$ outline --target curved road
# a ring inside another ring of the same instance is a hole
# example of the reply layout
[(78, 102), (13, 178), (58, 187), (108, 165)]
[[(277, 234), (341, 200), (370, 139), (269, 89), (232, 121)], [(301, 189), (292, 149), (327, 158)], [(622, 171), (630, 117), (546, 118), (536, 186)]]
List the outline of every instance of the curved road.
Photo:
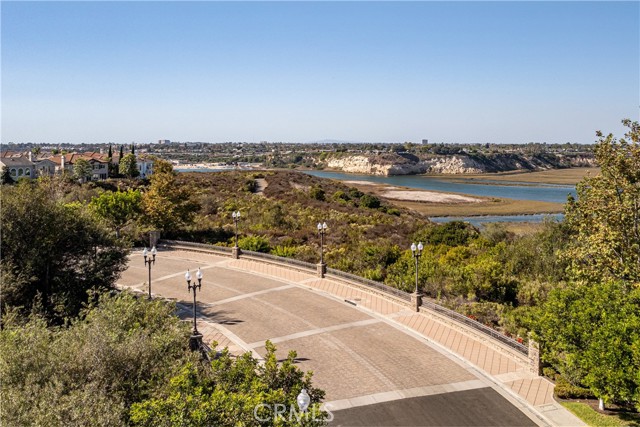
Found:
[[(550, 401), (546, 383), (531, 379), (524, 367), (460, 334), (444, 338), (440, 327), (435, 329), (417, 314), (400, 305), (328, 279), (319, 279), (313, 275), (245, 259), (236, 260), (213, 254), (179, 250), (159, 251), (152, 272), (152, 291), (154, 295), (177, 300), (183, 317), (190, 319), (192, 296), (188, 293), (184, 275), (187, 269), (194, 271), (201, 267), (204, 277), (198, 296), (198, 328), (208, 342), (215, 341), (235, 354), (251, 350), (258, 358), (265, 354), (264, 341), (269, 339), (277, 346), (279, 355), (285, 357), (289, 350), (297, 350), (299, 368), (314, 371), (314, 384), (326, 391), (326, 407), (335, 415), (331, 425), (386, 426), (525, 426), (556, 424), (580, 425), (579, 421)], [(131, 254), (129, 267), (117, 284), (146, 292), (147, 271), (140, 253)], [(447, 348), (448, 341), (457, 341), (457, 354)]]

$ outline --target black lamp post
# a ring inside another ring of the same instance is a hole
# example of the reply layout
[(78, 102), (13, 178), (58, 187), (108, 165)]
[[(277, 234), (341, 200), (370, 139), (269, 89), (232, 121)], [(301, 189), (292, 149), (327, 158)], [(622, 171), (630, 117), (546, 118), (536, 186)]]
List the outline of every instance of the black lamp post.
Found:
[(202, 342), (202, 335), (198, 332), (197, 328), (196, 319), (196, 293), (201, 287), (201, 283), (203, 275), (199, 267), (196, 274), (197, 284), (195, 282), (191, 285), (192, 277), (189, 271), (185, 274), (185, 278), (187, 282), (188, 286), (188, 291), (193, 291), (193, 330), (192, 335), (190, 338), (190, 347), (192, 351), (200, 349)]
[(201, 287), (201, 282), (203, 275), (200, 269), (197, 270), (196, 276), (198, 283), (191, 284), (192, 277), (189, 271), (185, 274), (185, 278), (187, 282), (188, 286), (188, 291), (193, 291), (193, 333), (194, 335), (198, 334), (196, 323), (196, 293)]
[(411, 248), (412, 253), (415, 260), (415, 294), (418, 294), (418, 266), (419, 258), (421, 257), (423, 248), (424, 248), (422, 242), (418, 242), (420, 243), (416, 247), (416, 243), (412, 243)]
[(148, 257), (149, 253), (146, 247), (144, 248), (143, 253), (144, 261), (145, 265), (148, 265), (148, 290), (149, 294), (148, 297), (150, 300), (152, 296), (151, 291), (151, 270), (152, 264), (155, 264), (155, 262), (157, 251), (155, 246), (154, 245), (151, 251), (150, 250), (151, 256), (152, 257)]

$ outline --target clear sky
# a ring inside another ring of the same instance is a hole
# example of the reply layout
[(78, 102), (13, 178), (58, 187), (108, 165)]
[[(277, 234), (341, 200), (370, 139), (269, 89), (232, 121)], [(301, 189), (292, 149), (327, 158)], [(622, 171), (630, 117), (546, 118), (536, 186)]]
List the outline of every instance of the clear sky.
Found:
[(395, 142), (407, 141), (525, 143), (529, 141), (593, 143), (595, 129), (622, 134), (621, 118), (638, 119), (640, 102), (640, 2), (102, 2), (1, 2), (2, 142), (99, 142), (206, 141), (271, 141), (304, 142), (326, 139)]

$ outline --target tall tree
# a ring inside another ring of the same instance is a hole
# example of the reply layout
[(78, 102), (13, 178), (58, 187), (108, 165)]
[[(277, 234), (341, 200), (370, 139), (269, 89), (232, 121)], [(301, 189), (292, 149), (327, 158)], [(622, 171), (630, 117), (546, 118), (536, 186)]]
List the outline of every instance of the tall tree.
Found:
[(139, 175), (139, 171), (137, 165), (136, 156), (133, 154), (128, 154), (121, 158), (119, 165), (119, 170), (120, 174), (125, 176), (131, 178), (135, 177)]
[(123, 152), (123, 145), (120, 146), (119, 155), (119, 161), (124, 157)]
[(73, 177), (79, 181), (84, 182), (90, 179), (93, 173), (92, 165), (88, 161), (84, 159), (77, 159), (73, 165)]
[(2, 255), (2, 311), (12, 307), (21, 307), (27, 312), (33, 308), (44, 312), (49, 318), (58, 319), (77, 314), (87, 299), (87, 289), (110, 289), (125, 267), (127, 251), (80, 205), (66, 205), (56, 201), (57, 187), (48, 180), (37, 182), (25, 182), (2, 190), (3, 208), (0, 212), (0, 248)]
[(143, 194), (142, 204), (145, 216), (143, 217), (147, 223), (159, 230), (168, 231), (173, 231), (184, 225), (192, 222), (196, 211), (200, 208), (199, 204), (192, 199), (192, 195), (188, 188), (179, 185), (176, 180), (176, 173), (170, 163), (164, 160), (159, 159), (154, 162), (153, 173), (150, 178), (151, 185), (148, 191)]
[(15, 182), (13, 178), (10, 173), (9, 169), (5, 166), (2, 167), (2, 171), (0, 174), (0, 183), (3, 184), (12, 184)]
[(583, 179), (577, 186), (577, 200), (570, 198), (565, 210), (570, 239), (568, 246), (561, 254), (569, 263), (569, 283), (564, 287), (554, 290), (535, 318), (533, 327), (543, 347), (543, 357), (569, 380), (588, 387), (603, 403), (614, 401), (632, 401), (640, 409), (640, 276), (640, 125), (625, 119), (622, 123), (630, 130), (619, 141), (610, 134), (605, 137), (601, 132), (597, 133), (599, 140), (595, 149), (596, 158), (601, 168), (600, 174)]
[(573, 273), (580, 279), (596, 280), (608, 278), (640, 284), (640, 124), (624, 119), (623, 124), (629, 129), (625, 137), (618, 140), (611, 134), (604, 136), (601, 132), (597, 133), (599, 140), (595, 149), (596, 160), (601, 167), (600, 174), (583, 179), (577, 186), (577, 200), (570, 200), (565, 209), (567, 222), (573, 233), (573, 243), (566, 255), (571, 264)]
[(141, 212), (141, 204), (142, 196), (140, 191), (130, 189), (125, 192), (105, 192), (95, 198), (90, 202), (90, 206), (97, 215), (104, 220), (115, 230), (117, 239), (120, 237), (120, 231), (139, 216)]
[(111, 144), (109, 144), (108, 153), (107, 157), (110, 159), (112, 158), (112, 148)]
[(131, 154), (134, 154), (135, 156), (135, 147), (133, 141), (131, 144)]

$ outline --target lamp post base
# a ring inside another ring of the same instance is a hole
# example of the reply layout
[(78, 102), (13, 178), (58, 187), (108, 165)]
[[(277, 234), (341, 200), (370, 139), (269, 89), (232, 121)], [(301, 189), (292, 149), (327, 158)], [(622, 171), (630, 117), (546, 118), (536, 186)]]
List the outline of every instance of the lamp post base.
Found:
[(232, 258), (237, 259), (239, 259), (239, 256), (241, 252), (239, 247), (235, 246), (232, 249)]
[(418, 312), (422, 302), (423, 293), (415, 292), (411, 294), (411, 307), (414, 311)]
[(197, 332), (195, 332), (190, 336), (189, 343), (189, 347), (191, 351), (197, 351), (201, 349), (203, 335)]
[(317, 266), (317, 276), (323, 279), (326, 273), (327, 267), (326, 263), (318, 263)]

